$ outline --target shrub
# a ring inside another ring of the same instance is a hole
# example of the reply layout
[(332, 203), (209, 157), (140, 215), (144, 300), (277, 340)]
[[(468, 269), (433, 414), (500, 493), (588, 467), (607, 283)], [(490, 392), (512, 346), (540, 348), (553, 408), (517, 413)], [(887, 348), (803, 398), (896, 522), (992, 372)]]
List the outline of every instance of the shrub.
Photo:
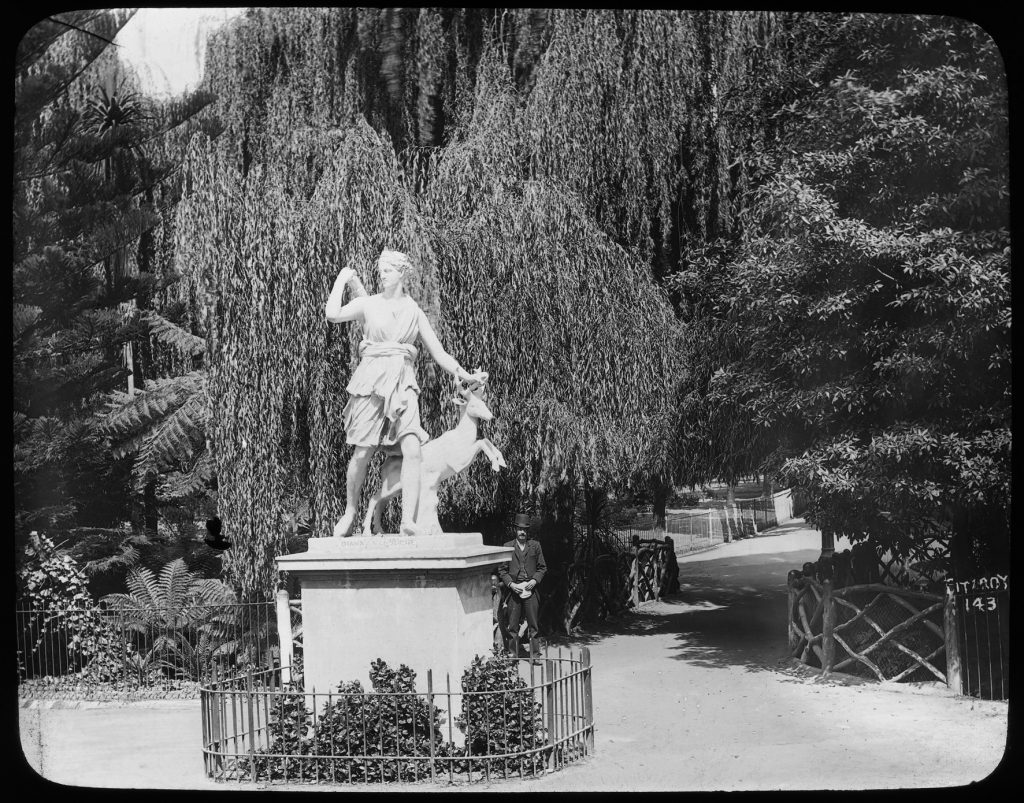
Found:
[[(491, 772), (532, 774), (545, 767), (546, 733), (543, 727), (540, 703), (527, 683), (518, 674), (518, 661), (503, 651), (496, 651), (485, 659), (477, 655), (462, 677), (462, 707), (455, 723), (466, 736), (465, 751), (469, 756), (498, 756), (494, 758), (470, 759), (468, 770), (481, 771), (486, 767)], [(528, 752), (527, 756), (506, 757), (501, 756)]]
[(254, 775), (257, 780), (287, 780), (312, 779), (317, 768), (314, 761), (306, 758), (312, 751), (313, 741), (310, 737), (311, 712), (305, 707), (305, 696), (296, 693), (298, 689), (293, 686), (283, 688), (281, 693), (272, 696), (269, 702), (268, 732), (272, 735), (268, 747), (258, 752), (251, 760), (243, 759), (239, 761), (233, 771), (229, 771), (228, 776), (243, 779)]
[(371, 664), (370, 677), (374, 693), (365, 693), (359, 681), (344, 683), (338, 686), (339, 699), (328, 706), (318, 721), (315, 736), (317, 754), (325, 755), (353, 755), (395, 757), (390, 760), (347, 759), (326, 770), (333, 776), (340, 773), (347, 780), (367, 782), (409, 781), (429, 776), (429, 762), (421, 759), (431, 755), (431, 725), (435, 750), (440, 747), (441, 737), (440, 709), (431, 709), (426, 699), (415, 692), (415, 672), (403, 664), (395, 671), (379, 658)]
[[(541, 708), (527, 684), (518, 676), (517, 661), (506, 654), (497, 652), (485, 659), (477, 655), (462, 677), (462, 710), (454, 722), (467, 737), (464, 748), (442, 740), (441, 708), (432, 707), (415, 689), (415, 673), (404, 664), (394, 671), (380, 658), (371, 664), (370, 676), (373, 692), (365, 691), (360, 681), (344, 682), (337, 687), (337, 694), (315, 719), (305, 705), (305, 697), (294, 684), (271, 698), (269, 722), (270, 743), (252, 759), (240, 759), (229, 775), (245, 779), (254, 773), (257, 780), (312, 781), (322, 779), (368, 783), (421, 780), (430, 776), (431, 731), (437, 773), (495, 772), (532, 774), (545, 766), (546, 733), (542, 726)], [(532, 749), (526, 757), (505, 756)]]
[(667, 507), (676, 508), (689, 508), (698, 506), (701, 498), (699, 494), (695, 492), (686, 492), (674, 491), (668, 500)]
[(431, 746), (431, 718), (433, 719), (434, 747), (438, 754), (452, 753), (441, 742), (440, 709), (431, 710), (427, 701), (415, 692), (415, 672), (403, 664), (395, 671), (379, 658), (371, 664), (370, 675), (373, 692), (366, 692), (359, 681), (343, 682), (337, 686), (338, 697), (332, 700), (317, 717), (314, 727), (312, 713), (305, 707), (305, 698), (293, 687), (272, 698), (269, 721), (270, 743), (250, 762), (243, 758), (234, 773), (245, 778), (254, 771), (258, 780), (307, 780), (326, 779), (368, 783), (417, 780), (429, 777)]
[[(93, 601), (87, 590), (87, 580), (82, 570), (70, 556), (60, 551), (47, 536), (32, 532), (25, 548), (25, 559), (18, 573), (19, 587), (18, 606), (31, 612), (23, 622), (25, 645), (31, 643), (31, 653), (45, 655), (46, 665), (39, 668), (32, 660), (33, 669), (51, 675), (84, 670), (84, 680), (107, 681), (116, 679), (123, 673), (121, 657), (129, 650), (123, 639), (119, 639), (93, 605)], [(29, 658), (20, 649), (18, 658), (26, 674), (33, 674), (24, 663)]]

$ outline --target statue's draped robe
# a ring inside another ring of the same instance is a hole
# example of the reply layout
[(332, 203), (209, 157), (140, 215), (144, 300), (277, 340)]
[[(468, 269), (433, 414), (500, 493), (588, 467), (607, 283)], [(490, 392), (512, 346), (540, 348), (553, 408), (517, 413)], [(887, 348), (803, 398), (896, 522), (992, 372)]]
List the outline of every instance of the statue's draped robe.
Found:
[(415, 377), (415, 361), (419, 351), (414, 344), (419, 335), (422, 311), (408, 295), (399, 300), (391, 300), (375, 295), (368, 298), (364, 309), (363, 338), (359, 345), (360, 362), (346, 387), (350, 397), (343, 413), (347, 444), (361, 446), (395, 446), (405, 434), (413, 434), (424, 444), (430, 438), (421, 425), (418, 398), (420, 390)]

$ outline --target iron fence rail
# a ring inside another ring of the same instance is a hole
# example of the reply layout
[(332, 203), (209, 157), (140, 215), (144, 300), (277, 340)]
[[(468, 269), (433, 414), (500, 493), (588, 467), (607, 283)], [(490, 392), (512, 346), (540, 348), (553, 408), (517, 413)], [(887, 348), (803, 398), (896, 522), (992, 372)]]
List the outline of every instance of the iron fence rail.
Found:
[(960, 655), (960, 686), (964, 695), (993, 700), (1007, 700), (1009, 695), (1009, 645), (1010, 641), (1009, 618), (1009, 590), (951, 594), (955, 614), (954, 618)]
[(424, 781), (473, 782), (526, 776), (557, 769), (594, 752), (594, 730), (589, 649), (546, 652), (539, 668), (527, 659), (518, 660), (520, 684), (511, 688), (480, 691), (452, 690), (451, 677), (446, 675), (443, 688), (435, 688), (430, 671), (424, 692), (313, 692), (282, 681), (281, 667), (215, 679), (200, 688), (204, 765), (207, 776), (218, 781), (332, 784), (412, 782)]
[(615, 526), (615, 539), (620, 547), (629, 548), (633, 539), (650, 540), (670, 535), (673, 539), (676, 552), (680, 554), (701, 550), (738, 538), (754, 536), (794, 517), (795, 502), (791, 491), (786, 490), (767, 496), (736, 500), (731, 504), (724, 500), (706, 500), (701, 508), (667, 511), (663, 528), (656, 528), (653, 512), (647, 510), (635, 516), (628, 524)]
[(216, 604), (185, 604), (174, 607), (113, 606), (105, 605), (47, 609), (20, 607), (15, 610), (17, 669), (19, 684), (37, 695), (47, 690), (56, 693), (69, 683), (79, 687), (90, 682), (114, 682), (129, 688), (166, 688), (181, 682), (198, 682), (211, 678), (216, 669), (222, 673), (232, 667), (267, 667), (279, 661), (277, 625), (273, 602)]

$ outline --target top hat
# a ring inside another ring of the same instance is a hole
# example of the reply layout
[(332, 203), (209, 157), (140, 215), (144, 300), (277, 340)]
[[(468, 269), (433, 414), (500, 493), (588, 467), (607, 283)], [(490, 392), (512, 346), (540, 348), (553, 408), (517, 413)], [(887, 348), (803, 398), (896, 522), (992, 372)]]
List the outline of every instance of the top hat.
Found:
[(513, 527), (517, 529), (529, 529), (532, 523), (532, 519), (530, 515), (525, 513), (518, 513), (514, 515), (513, 523)]

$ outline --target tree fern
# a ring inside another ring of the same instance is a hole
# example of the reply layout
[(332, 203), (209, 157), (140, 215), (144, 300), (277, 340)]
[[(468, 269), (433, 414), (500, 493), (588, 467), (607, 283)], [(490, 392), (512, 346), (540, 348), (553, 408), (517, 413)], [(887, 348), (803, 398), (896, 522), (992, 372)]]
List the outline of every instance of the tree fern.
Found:
[(188, 568), (183, 559), (179, 558), (164, 565), (158, 575), (146, 567), (132, 568), (127, 577), (128, 594), (108, 594), (101, 599), (104, 604), (125, 614), (128, 622), (140, 627), (158, 622), (168, 624), (190, 622), (196, 615), (195, 606), (221, 605), (234, 602), (235, 596), (229, 587), (219, 580), (200, 578)]
[(162, 419), (182, 406), (190, 397), (203, 391), (204, 377), (203, 372), (196, 371), (181, 376), (150, 380), (145, 388), (131, 395), (118, 391), (110, 394), (110, 410), (98, 423), (99, 431), (113, 436), (124, 435), (153, 427)]
[(161, 483), (158, 487), (159, 496), (165, 499), (172, 500), (185, 499), (206, 490), (216, 475), (216, 464), (209, 451), (204, 449), (196, 458), (194, 463), (191, 467), (184, 470), (171, 470), (162, 475)]
[(207, 417), (204, 398), (198, 393), (189, 396), (180, 407), (164, 417), (147, 436), (138, 453), (138, 459), (145, 470), (159, 473), (193, 459), (205, 446), (205, 428)]
[(144, 310), (140, 312), (141, 319), (148, 325), (150, 334), (160, 342), (186, 356), (197, 357), (205, 353), (206, 343), (204, 339), (191, 333), (163, 317), (154, 310)]

